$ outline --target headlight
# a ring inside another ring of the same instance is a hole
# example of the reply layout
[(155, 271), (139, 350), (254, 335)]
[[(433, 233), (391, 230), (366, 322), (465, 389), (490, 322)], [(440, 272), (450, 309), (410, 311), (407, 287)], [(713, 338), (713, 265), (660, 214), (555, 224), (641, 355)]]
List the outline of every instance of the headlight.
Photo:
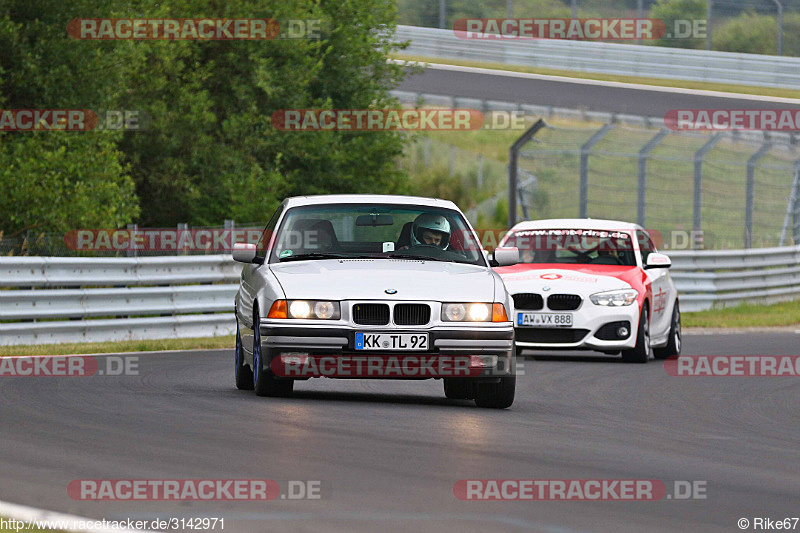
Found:
[(340, 302), (307, 300), (290, 300), (284, 305), (288, 305), (288, 316), (272, 316), (271, 312), (268, 318), (318, 319), (329, 320), (336, 320), (340, 318)]
[(449, 322), (459, 322), (463, 321), (472, 322), (504, 322), (508, 320), (504, 305), (500, 303), (444, 303), (442, 307), (442, 320)]
[(638, 291), (631, 289), (626, 289), (622, 290), (617, 290), (598, 293), (591, 295), (590, 299), (594, 304), (604, 306), (628, 306), (634, 303), (638, 296)]

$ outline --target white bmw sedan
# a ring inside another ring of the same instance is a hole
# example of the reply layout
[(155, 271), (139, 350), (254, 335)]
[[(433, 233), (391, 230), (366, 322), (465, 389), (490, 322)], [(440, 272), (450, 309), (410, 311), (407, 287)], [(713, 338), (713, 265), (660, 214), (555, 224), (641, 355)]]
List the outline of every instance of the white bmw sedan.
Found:
[(681, 324), (678, 293), (669, 273), (670, 258), (659, 252), (650, 236), (641, 226), (620, 221), (589, 219), (553, 219), (523, 222), (514, 226), (501, 242), (501, 246), (515, 246), (519, 250), (520, 262), (513, 266), (498, 269), (513, 299), (517, 349), (556, 350), (592, 350), (621, 355), (626, 362), (646, 363), (651, 355), (661, 359), (681, 353)]
[(235, 357), (235, 379), (238, 389), (253, 389), (261, 396), (288, 396), (296, 381), (317, 377), (346, 378), (442, 379), (447, 398), (474, 399), (478, 406), (505, 408), (513, 403), (515, 391), (514, 327), (510, 319), (510, 298), (500, 277), (490, 266), (513, 265), (519, 257), (517, 249), (499, 249), (489, 262), (466, 218), (453, 202), (426, 198), (380, 195), (331, 195), (288, 198), (281, 204), (268, 223), (258, 245), (236, 244), (232, 257), (245, 264), (235, 302), (237, 329)]

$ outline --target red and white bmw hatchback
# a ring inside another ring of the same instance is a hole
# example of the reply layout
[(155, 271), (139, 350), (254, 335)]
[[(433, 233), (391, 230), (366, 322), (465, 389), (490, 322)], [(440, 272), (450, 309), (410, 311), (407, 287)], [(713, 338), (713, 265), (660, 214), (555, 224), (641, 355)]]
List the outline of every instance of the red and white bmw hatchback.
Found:
[(496, 268), (513, 299), (513, 314), (517, 351), (524, 349), (549, 350), (558, 349), (599, 351), (609, 354), (620, 354), (626, 362), (646, 363), (652, 353), (658, 360), (679, 354), (681, 349), (681, 327), (678, 294), (669, 273), (671, 262), (668, 256), (658, 252), (649, 234), (639, 225), (617, 221), (590, 219), (552, 219), (523, 222), (513, 227), (498, 246), (520, 248), (520, 262), (513, 266)]

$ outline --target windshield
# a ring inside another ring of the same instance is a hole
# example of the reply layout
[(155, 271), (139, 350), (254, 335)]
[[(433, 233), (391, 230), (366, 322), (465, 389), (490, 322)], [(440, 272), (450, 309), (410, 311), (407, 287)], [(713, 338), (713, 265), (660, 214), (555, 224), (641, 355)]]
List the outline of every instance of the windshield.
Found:
[(311, 259), (342, 258), (402, 258), (464, 263), (486, 266), (480, 246), (474, 234), (461, 214), (455, 210), (420, 206), (381, 204), (337, 204), (295, 207), (288, 211), (279, 229), (270, 262), (284, 262)]
[(516, 246), (520, 251), (520, 263), (532, 263), (590, 264), (605, 265), (632, 266), (637, 265), (631, 234), (625, 231), (614, 231), (554, 228), (550, 229), (523, 230), (509, 233), (502, 246)]

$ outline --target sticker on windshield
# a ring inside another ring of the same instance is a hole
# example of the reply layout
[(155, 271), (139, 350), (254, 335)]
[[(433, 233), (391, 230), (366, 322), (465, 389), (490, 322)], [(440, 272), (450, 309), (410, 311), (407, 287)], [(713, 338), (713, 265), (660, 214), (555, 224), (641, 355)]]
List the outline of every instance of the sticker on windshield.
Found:
[(283, 250), (279, 255), (280, 259), (281, 258), (292, 256), (293, 253), (292, 250)]

